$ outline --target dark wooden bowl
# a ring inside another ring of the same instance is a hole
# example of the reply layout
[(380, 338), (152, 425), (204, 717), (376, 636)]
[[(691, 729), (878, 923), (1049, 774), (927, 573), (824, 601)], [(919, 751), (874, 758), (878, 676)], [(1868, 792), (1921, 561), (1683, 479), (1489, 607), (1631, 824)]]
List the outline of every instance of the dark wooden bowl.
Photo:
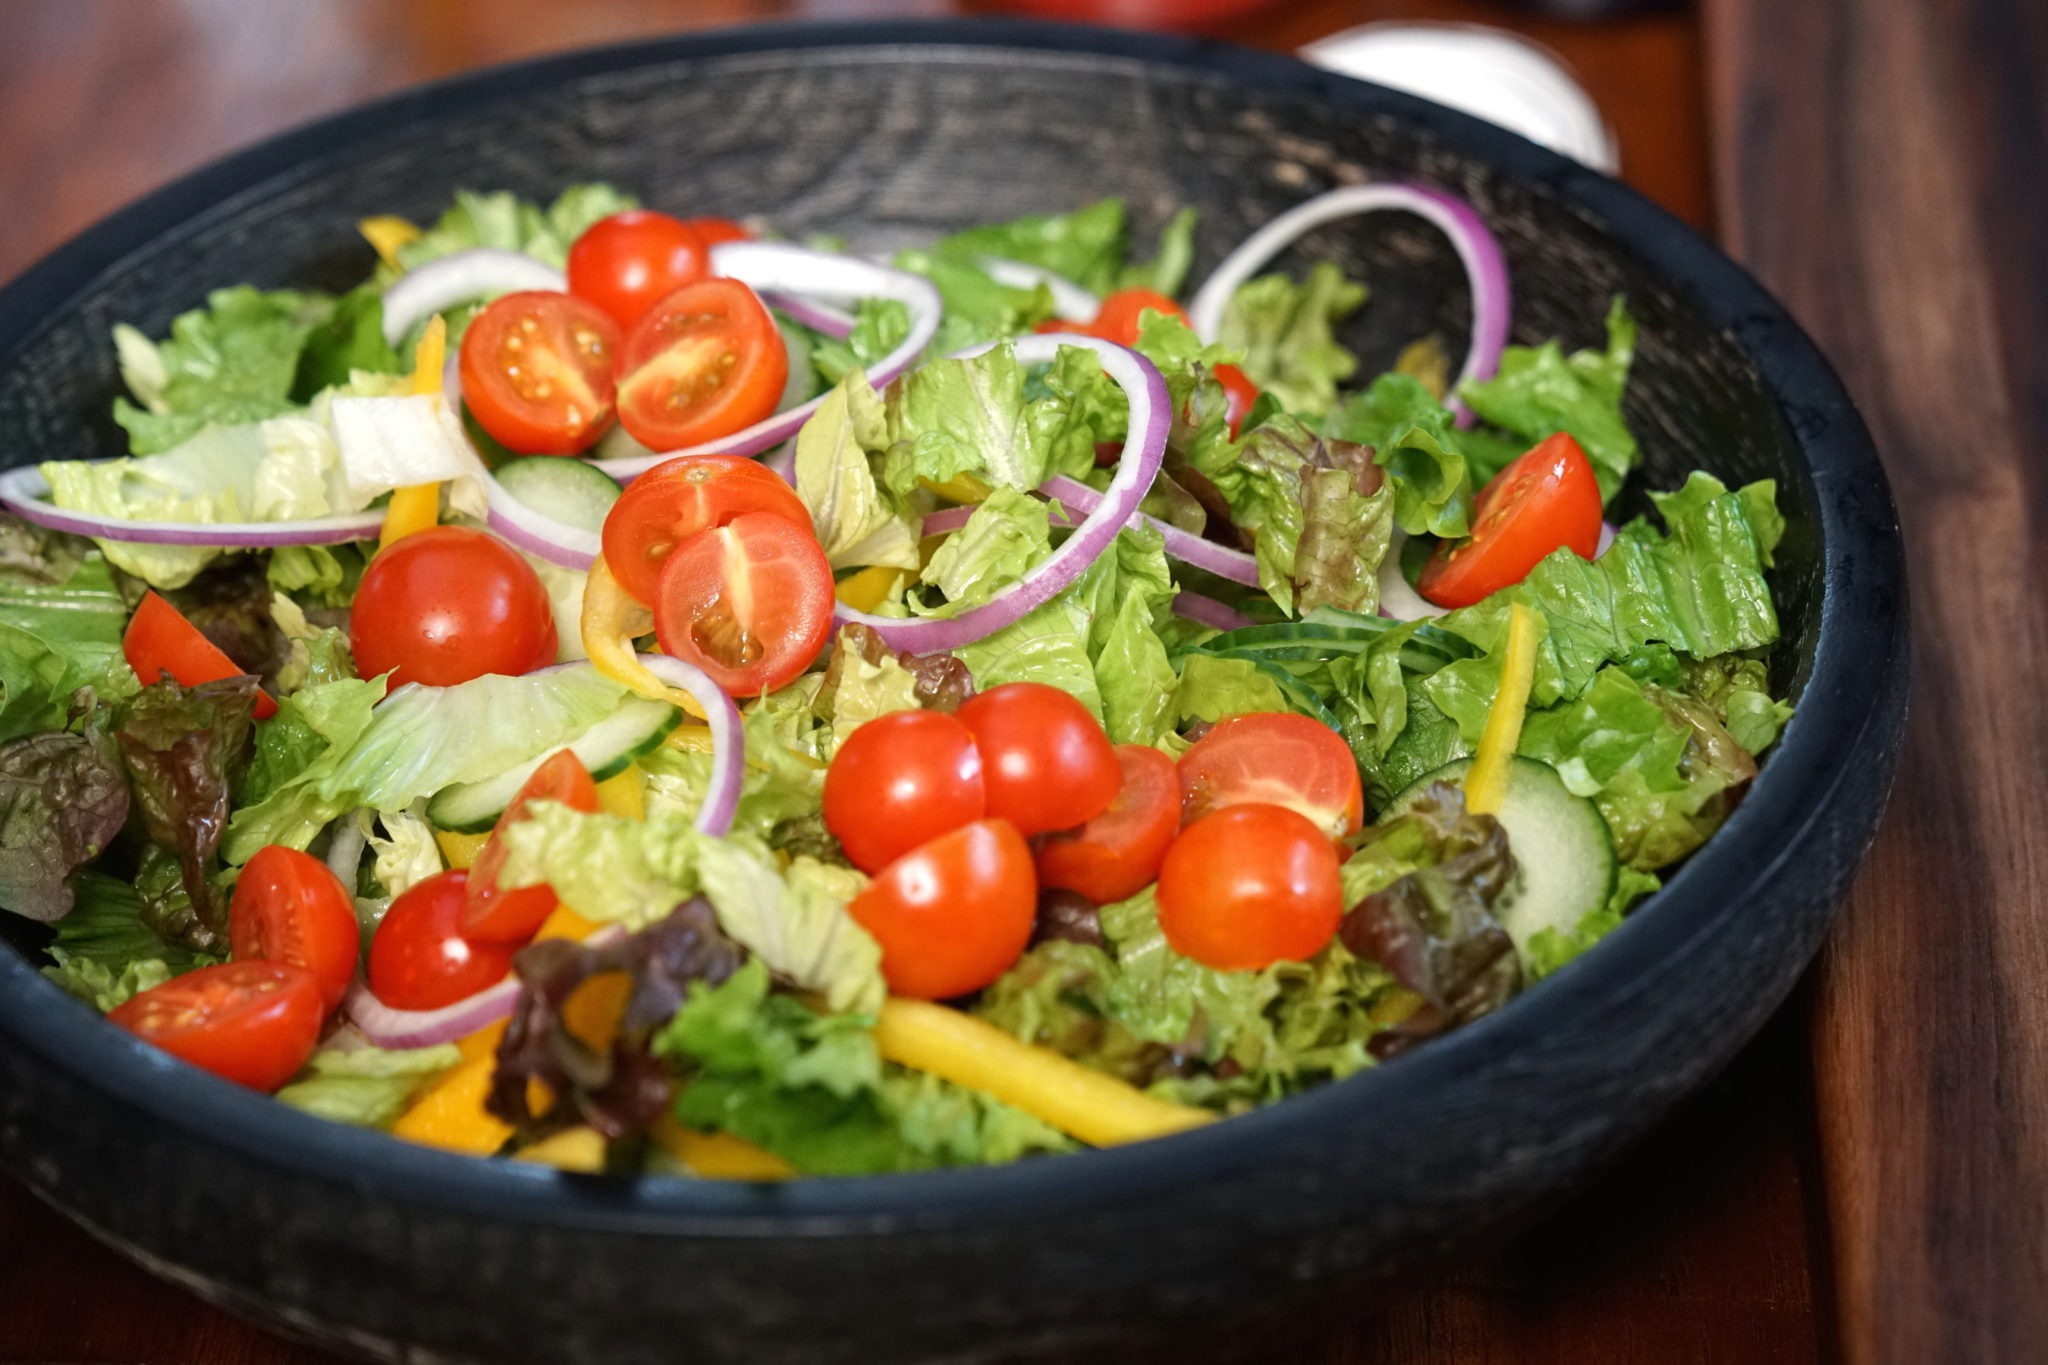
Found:
[[(756, 1187), (662, 1179), (623, 1183), (456, 1157), (314, 1119), (199, 1074), (139, 1045), (39, 979), (28, 956), (0, 948), (0, 1162), (95, 1233), (211, 1299), (349, 1350), (387, 1358), (558, 1362), (975, 1360), (1129, 1342), (1348, 1279), (1380, 1278), (1441, 1255), (1569, 1190), (1721, 1066), (1784, 997), (1812, 953), (1877, 823), (1893, 768), (1904, 706), (1906, 630), (1900, 542), (1885, 480), (1863, 426), (1823, 360), (1774, 300), (1713, 247), (1618, 183), (1455, 112), (1282, 59), (1197, 41), (989, 22), (748, 30), (569, 55), (434, 85), (281, 137), (197, 173), (95, 227), (0, 293), (0, 448), (7, 463), (118, 451), (107, 408), (118, 382), (107, 328), (122, 319), (156, 332), (215, 285), (346, 287), (371, 264), (352, 224), (372, 212), (431, 216), (459, 185), (547, 195), (569, 181), (601, 177), (678, 211), (765, 215), (787, 233), (841, 232), (856, 249), (896, 246), (962, 224), (1125, 195), (1142, 236), (1183, 203), (1202, 210), (1198, 274), (1261, 220), (1327, 186), (1377, 175), (1430, 182), (1467, 197), (1501, 236), (1514, 270), (1516, 340), (1595, 341), (1610, 295), (1625, 292), (1643, 330), (1627, 407), (1657, 486), (1702, 466), (1732, 480), (1776, 477), (1791, 522), (1776, 579), (1786, 635), (1775, 665), (1800, 710), (1743, 805), (1710, 844), (1600, 948), (1491, 1017), (1352, 1081), (1195, 1133), (1141, 1146), (993, 1169)], [(1465, 288), (1441, 239), (1410, 221), (1322, 231), (1305, 246), (1363, 272), (1377, 292), (1354, 341), (1372, 367), (1431, 324), (1462, 337)]]

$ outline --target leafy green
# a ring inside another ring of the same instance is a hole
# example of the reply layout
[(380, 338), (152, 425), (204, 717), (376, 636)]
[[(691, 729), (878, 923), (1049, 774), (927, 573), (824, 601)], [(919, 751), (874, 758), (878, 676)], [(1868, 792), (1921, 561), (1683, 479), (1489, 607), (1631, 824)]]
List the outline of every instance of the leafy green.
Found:
[[(32, 635), (47, 648), (61, 646), (64, 659), (84, 673), (99, 673), (121, 658), (121, 638), (129, 613), (106, 559), (84, 539), (44, 530), (0, 512), (0, 618), (17, 631)], [(5, 687), (6, 665), (0, 662), (0, 687)], [(9, 704), (0, 693), (0, 716)], [(5, 722), (0, 720), (0, 738), (6, 738)], [(10, 648), (0, 643), (0, 654)]]
[(555, 266), (564, 267), (569, 246), (592, 224), (613, 214), (639, 206), (636, 199), (607, 185), (591, 183), (568, 186), (546, 208), (523, 200), (509, 191), (483, 192), (457, 190), (454, 204), (416, 240), (398, 248), (399, 262), (408, 270), (453, 252), (481, 246), (521, 251)]
[[(77, 612), (55, 607), (47, 621), (30, 611), (22, 614), (41, 628), (35, 631), (10, 622), (0, 622), (0, 741), (65, 728), (75, 692), (89, 686), (103, 697), (123, 695), (138, 685), (121, 652), (120, 632), (125, 623), (125, 610), (117, 618), (113, 600), (102, 599), (97, 592), (80, 592)], [(82, 569), (70, 580), (95, 579), (106, 581), (104, 563)]]
[(889, 444), (889, 417), (882, 401), (862, 375), (845, 377), (825, 398), (797, 435), (795, 462), (797, 492), (811, 514), (818, 539), (834, 567), (888, 566), (915, 570), (919, 565), (917, 521), (877, 480), (874, 463)]
[(947, 536), (922, 570), (920, 582), (935, 588), (943, 595), (943, 603), (924, 610), (923, 614), (951, 616), (983, 604), (1018, 581), (1051, 551), (1050, 505), (1014, 487), (998, 486), (973, 511), (965, 525)]
[(895, 299), (862, 299), (854, 308), (854, 326), (845, 339), (822, 336), (815, 338), (810, 353), (811, 363), (827, 384), (838, 384), (850, 371), (867, 369), (902, 345), (910, 331), (911, 319), (907, 305)]
[[(1607, 344), (1604, 350), (1587, 349), (1566, 355), (1555, 339), (1537, 347), (1507, 347), (1494, 378), (1462, 384), (1459, 394), (1478, 417), (1506, 431), (1519, 441), (1506, 451), (1508, 459), (1558, 431), (1568, 431), (1583, 448), (1598, 477), (1603, 502), (1612, 499), (1640, 458), (1637, 444), (1622, 415), (1621, 403), (1636, 344), (1636, 326), (1621, 298), (1615, 298), (1606, 317)], [(1503, 458), (1474, 472), (1480, 482), (1507, 461)]]
[(942, 321), (926, 353), (934, 355), (948, 355), (977, 344), (1030, 333), (1037, 324), (1054, 316), (1055, 308), (1050, 290), (1043, 284), (1024, 289), (999, 284), (974, 262), (949, 258), (932, 250), (900, 252), (895, 259), (896, 266), (925, 276), (938, 288), (943, 306)]
[(1710, 706), (1733, 740), (1752, 755), (1759, 756), (1773, 744), (1794, 710), (1790, 705), (1771, 698), (1766, 667), (1762, 661), (1733, 654), (1712, 659), (1686, 662), (1681, 689)]
[(1118, 287), (1124, 270), (1128, 235), (1124, 204), (1111, 197), (1066, 214), (1029, 216), (1003, 223), (965, 229), (940, 240), (929, 249), (932, 256), (950, 261), (972, 263), (986, 255), (1034, 265), (1064, 277), (1095, 294), (1105, 294)]
[(1377, 605), (1377, 570), (1390, 542), (1395, 493), (1373, 467), (1372, 453), (1364, 446), (1321, 438), (1296, 419), (1282, 414), (1245, 435), (1234, 467), (1213, 477), (1217, 487), (1231, 505), (1237, 526), (1254, 534), (1261, 585), (1283, 610), (1304, 615), (1322, 605), (1370, 613)]
[(145, 922), (143, 898), (133, 885), (98, 870), (86, 869), (75, 877), (76, 904), (58, 924), (55, 938), (47, 950), (56, 965), (44, 969), (43, 974), (67, 991), (106, 1013), (134, 995), (187, 971), (222, 960), (161, 939)]
[(1320, 417), (1335, 404), (1338, 386), (1357, 370), (1357, 358), (1335, 339), (1334, 328), (1364, 304), (1366, 286), (1348, 280), (1334, 262), (1318, 262), (1300, 283), (1280, 274), (1258, 277), (1240, 287), (1226, 306), (1217, 338), (1225, 348), (1243, 353), (1242, 368), (1262, 392), (1274, 395), (1288, 412), (1305, 417)]
[(327, 317), (309, 329), (298, 357), (289, 396), (297, 403), (309, 402), (323, 389), (348, 385), (356, 372), (398, 373), (405, 367), (400, 355), (384, 340), (382, 293), (374, 284), (366, 284), (338, 298)]
[(0, 906), (29, 918), (46, 922), (63, 919), (73, 908), (72, 875), (99, 856), (120, 831), (129, 811), (129, 792), (122, 772), (98, 744), (78, 734), (54, 732), (25, 735), (0, 744)]
[(415, 1097), (463, 1059), (454, 1043), (435, 1046), (390, 1051), (368, 1046), (345, 1050), (329, 1048), (316, 1052), (298, 1078), (275, 1094), (278, 1101), (323, 1118), (356, 1126), (386, 1128), (408, 1108)]
[(1662, 883), (1656, 876), (1625, 865), (1620, 868), (1615, 890), (1605, 904), (1588, 912), (1569, 934), (1554, 928), (1545, 928), (1532, 937), (1522, 953), (1525, 976), (1532, 982), (1552, 974), (1581, 954), (1618, 926), (1630, 907), (1643, 896), (1658, 890)]
[(1320, 428), (1325, 437), (1369, 446), (1395, 490), (1395, 521), (1406, 534), (1459, 538), (1467, 533), (1472, 507), (1472, 485), (1458, 432), (1448, 411), (1413, 377), (1392, 372), (1378, 376), (1367, 390), (1351, 397), (1332, 412)]
[[(748, 711), (743, 730), (748, 761), (733, 828), (772, 841), (775, 831), (784, 823), (819, 811), (823, 781), (824, 743), (814, 742), (815, 754), (791, 748), (782, 735), (788, 719), (774, 707), (757, 704)], [(648, 779), (648, 808), (694, 818), (708, 789), (714, 765), (710, 753), (663, 748), (644, 756), (639, 762)]]
[(133, 453), (144, 456), (174, 449), (210, 425), (246, 425), (283, 414), (295, 406), (291, 396), (301, 351), (309, 334), (332, 314), (334, 301), (320, 295), (237, 286), (212, 292), (205, 307), (182, 314), (173, 321), (169, 339), (153, 344), (134, 328), (119, 324), (113, 332), (123, 375), (136, 402), (116, 399), (114, 417), (128, 432)]
[(1172, 696), (1172, 716), (1177, 725), (1199, 720), (1214, 722), (1231, 715), (1264, 711), (1287, 711), (1293, 709), (1287, 696), (1270, 673), (1251, 660), (1192, 654), (1183, 658), (1180, 676)]
[(991, 484), (1030, 491), (1045, 479), (1053, 463), (1052, 437), (1038, 417), (1047, 409), (1026, 402), (1026, 370), (1007, 344), (970, 359), (938, 359), (912, 371), (891, 385), (885, 398), (888, 442), (882, 465), (883, 482), (900, 497), (908, 496), (922, 479), (941, 484), (969, 472)]
[(1154, 257), (1150, 262), (1126, 264), (1119, 273), (1116, 286), (1120, 289), (1141, 288), (1172, 298), (1179, 292), (1193, 263), (1197, 211), (1191, 207), (1182, 207), (1162, 230)]

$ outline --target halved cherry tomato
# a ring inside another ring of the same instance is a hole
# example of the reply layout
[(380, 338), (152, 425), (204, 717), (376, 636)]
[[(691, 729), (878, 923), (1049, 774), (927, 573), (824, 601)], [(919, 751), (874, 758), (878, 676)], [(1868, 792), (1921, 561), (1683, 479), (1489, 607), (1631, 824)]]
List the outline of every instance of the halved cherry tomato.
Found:
[(1280, 960), (1305, 960), (1321, 950), (1338, 930), (1343, 910), (1339, 860), (1327, 832), (1293, 810), (1273, 805), (1249, 804), (1228, 807), (1188, 825), (1169, 849), (1158, 877), (1157, 898), (1160, 927), (1173, 950), (1220, 970), (1258, 970)]
[(322, 861), (284, 845), (267, 845), (249, 859), (236, 882), (230, 906), (230, 944), (235, 960), (284, 962), (308, 970), (320, 984), (325, 1007), (330, 1010), (339, 1004), (354, 976), (361, 950), (361, 936), (351, 893)]
[(1326, 725), (1293, 713), (1252, 713), (1224, 718), (1182, 755), (1178, 765), (1184, 817), (1191, 822), (1221, 808), (1246, 803), (1266, 803), (1296, 810), (1334, 838), (1356, 831), (1362, 824), (1363, 799), (1358, 767), (1347, 743)]
[(882, 973), (894, 994), (924, 999), (947, 999), (993, 983), (1023, 954), (1035, 921), (1037, 893), (1029, 847), (1015, 827), (1002, 820), (985, 818), (928, 841), (884, 868), (852, 902), (848, 912), (882, 945)]
[(1212, 373), (1224, 389), (1229, 434), (1234, 440), (1239, 435), (1244, 419), (1260, 396), (1258, 388), (1239, 366), (1228, 364), (1219, 364), (1214, 367)]
[(1590, 560), (1597, 552), (1603, 509), (1596, 475), (1579, 444), (1568, 433), (1558, 432), (1507, 465), (1486, 484), (1475, 501), (1472, 535), (1464, 541), (1438, 544), (1416, 582), (1419, 593), (1436, 605), (1453, 608), (1471, 605), (1502, 588), (1518, 583), (1543, 559), (1561, 547)]
[(1136, 345), (1139, 337), (1142, 315), (1147, 309), (1185, 320), (1185, 311), (1173, 300), (1155, 291), (1133, 288), (1116, 291), (1105, 297), (1090, 329), (1093, 335), (1126, 346)]
[(987, 805), (981, 758), (972, 733), (956, 716), (937, 711), (907, 710), (868, 720), (841, 744), (827, 772), (822, 792), (825, 827), (839, 840), (853, 864), (870, 875), (926, 841), (983, 817)]
[(364, 573), (349, 617), (350, 642), (359, 671), (368, 678), (393, 670), (392, 686), (413, 682), (442, 687), (492, 673), (517, 675), (554, 661), (558, 643), (552, 608), (536, 572), (517, 552), (496, 537), (474, 528), (445, 525), (410, 534), (379, 553)]
[(752, 234), (740, 223), (730, 218), (715, 216), (699, 216), (683, 220), (685, 224), (694, 229), (707, 248), (726, 242), (752, 240)]
[(473, 320), (462, 338), (459, 368), (464, 403), (486, 433), (510, 450), (529, 455), (576, 454), (591, 445), (612, 419), (615, 397), (614, 364), (622, 343), (618, 326), (595, 305), (566, 293), (527, 290), (498, 298)]
[[(178, 610), (152, 590), (145, 593), (123, 634), (123, 649), (127, 661), (143, 684), (153, 684), (166, 672), (184, 687), (244, 675), (246, 671), (237, 666)], [(277, 703), (259, 689), (254, 712), (258, 718), (268, 718), (277, 712)]]
[(700, 667), (727, 692), (736, 696), (761, 695), (790, 683), (815, 660), (830, 636), (835, 599), (831, 566), (808, 526), (770, 512), (749, 512), (721, 526), (700, 532), (675, 548), (661, 572), (653, 608), (657, 638), (663, 651)]
[(433, 1010), (459, 1002), (505, 978), (519, 945), (469, 939), (461, 932), (468, 903), (467, 872), (447, 870), (413, 886), (392, 904), (371, 940), (367, 962), (368, 985), (373, 995), (385, 1005), (404, 1010)]
[(315, 1049), (325, 1014), (320, 984), (308, 970), (284, 962), (237, 961), (196, 969), (136, 995), (107, 1016), (112, 1022), (185, 1062), (258, 1091), (273, 1092), (300, 1069)]
[(705, 220), (682, 220), (651, 210), (630, 210), (607, 217), (592, 225), (571, 245), (565, 265), (570, 292), (598, 307), (624, 329), (631, 329), (657, 302), (684, 286), (705, 278), (709, 270), (708, 243), (698, 225)]
[(747, 285), (733, 279), (709, 278), (677, 290), (653, 306), (628, 335), (618, 365), (620, 419), (630, 434), (653, 450), (671, 450), (727, 436), (772, 415), (786, 385), (789, 358), (782, 336), (767, 308)]
[(971, 698), (955, 715), (972, 732), (981, 755), (989, 814), (1009, 821), (1026, 835), (1076, 828), (1107, 810), (1124, 778), (1115, 752), (1100, 724), (1076, 698), (1059, 688), (1038, 683), (1020, 682), (1000, 685)]
[(605, 518), (602, 535), (605, 558), (615, 580), (640, 602), (651, 605), (655, 599), (661, 568), (675, 547), (700, 531), (722, 525), (747, 512), (773, 512), (810, 528), (810, 512), (789, 484), (755, 459), (723, 454), (682, 456), (655, 466), (630, 483)]
[(496, 881), (509, 853), (502, 839), (503, 831), (526, 818), (528, 804), (535, 800), (554, 800), (586, 813), (596, 813), (601, 807), (596, 785), (585, 766), (572, 750), (558, 750), (530, 776), (500, 816), (491, 835), (468, 870), (467, 901), (461, 924), (462, 935), (473, 940), (522, 943), (531, 938), (557, 906), (557, 897), (547, 884), (500, 890)]
[(1107, 809), (1076, 831), (1051, 836), (1039, 848), (1036, 863), (1041, 886), (1076, 891), (1100, 905), (1124, 900), (1153, 882), (1181, 824), (1181, 794), (1174, 760), (1155, 748), (1126, 743), (1115, 747), (1123, 784)]

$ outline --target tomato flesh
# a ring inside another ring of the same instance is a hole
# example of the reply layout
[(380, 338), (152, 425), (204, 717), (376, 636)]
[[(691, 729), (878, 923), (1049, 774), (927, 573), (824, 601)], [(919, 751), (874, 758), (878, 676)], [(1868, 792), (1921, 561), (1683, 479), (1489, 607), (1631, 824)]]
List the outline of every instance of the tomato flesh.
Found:
[(1597, 553), (1603, 510), (1596, 473), (1575, 438), (1559, 431), (1507, 465), (1486, 484), (1475, 501), (1472, 534), (1465, 540), (1436, 546), (1417, 581), (1419, 594), (1440, 607), (1455, 608), (1474, 604), (1502, 588), (1518, 583), (1543, 559), (1563, 547), (1590, 561)]
[(555, 660), (558, 644), (551, 604), (535, 570), (511, 547), (484, 531), (444, 524), (408, 535), (377, 555), (364, 573), (349, 617), (350, 643), (360, 672), (365, 678), (391, 672), (393, 687), (411, 682), (443, 687), (488, 674), (519, 675)]
[(350, 891), (324, 863), (308, 854), (282, 845), (268, 845), (250, 858), (237, 878), (230, 906), (230, 940), (233, 957), (239, 961), (278, 961), (306, 969), (320, 985), (325, 1006), (329, 1011), (339, 1004), (354, 977), (361, 949), (361, 935)]
[(679, 289), (653, 306), (628, 334), (618, 363), (620, 420), (635, 438), (655, 451), (676, 449), (725, 437), (772, 415), (788, 378), (788, 355), (782, 336), (766, 307), (748, 286), (733, 279), (709, 278)]
[(514, 452), (531, 455), (571, 455), (588, 448), (611, 422), (616, 395), (612, 369), (620, 347), (620, 329), (605, 312), (581, 298), (549, 291), (524, 291), (497, 298), (472, 321), (461, 342), (459, 369), (464, 403), (490, 437)]
[(1074, 828), (1093, 819), (1109, 807), (1123, 781), (1118, 759), (1101, 726), (1078, 700), (1059, 688), (1037, 683), (1019, 682), (1000, 685), (970, 699), (955, 714), (973, 734), (982, 759), (989, 815), (1007, 820), (1027, 835)]
[(1115, 747), (1122, 784), (1108, 808), (1076, 831), (1050, 836), (1038, 849), (1037, 868), (1041, 886), (1076, 891), (1100, 905), (1128, 899), (1153, 881), (1181, 824), (1181, 794), (1175, 761), (1151, 746), (1128, 744)]
[(786, 686), (809, 667), (829, 640), (835, 597), (831, 566), (808, 526), (770, 512), (750, 512), (688, 538), (672, 552), (661, 572), (653, 606), (657, 638), (664, 651), (699, 667), (732, 696), (755, 696)]
[(1139, 338), (1143, 313), (1149, 310), (1185, 320), (1185, 312), (1174, 300), (1155, 291), (1133, 288), (1116, 291), (1105, 297), (1091, 327), (1094, 335), (1125, 346), (1134, 346)]
[(841, 744), (827, 772), (822, 793), (825, 824), (855, 866), (872, 874), (928, 840), (982, 818), (987, 805), (981, 758), (971, 732), (955, 716), (935, 711), (912, 710), (892, 713), (867, 721)]
[(492, 834), (468, 870), (466, 902), (460, 930), (468, 940), (522, 943), (531, 938), (557, 906), (557, 898), (549, 885), (501, 889), (496, 882), (509, 853), (502, 836), (507, 828), (527, 818), (527, 806), (534, 800), (555, 800), (581, 812), (594, 813), (601, 807), (596, 785), (587, 769), (574, 752), (566, 748), (555, 753), (530, 776), (496, 822)]
[[(171, 604), (153, 591), (146, 591), (124, 631), (123, 647), (126, 660), (144, 685), (155, 683), (166, 672), (184, 688), (246, 674), (232, 660)], [(254, 713), (259, 720), (276, 714), (277, 704), (267, 693), (258, 690)]]
[(505, 978), (518, 945), (471, 939), (462, 934), (462, 922), (468, 906), (467, 872), (445, 871), (410, 888), (391, 905), (371, 941), (367, 963), (368, 984), (373, 996), (390, 1007), (406, 1010), (433, 1010), (457, 1003)]
[(1338, 853), (1326, 832), (1293, 810), (1274, 805), (1246, 804), (1228, 807), (1188, 825), (1169, 850), (1159, 873), (1157, 895), (1160, 928), (1175, 951), (1222, 971), (1258, 970), (1282, 960), (1306, 960), (1322, 949), (1338, 931), (1343, 909)]
[(787, 482), (754, 459), (722, 454), (685, 455), (656, 466), (633, 481), (608, 512), (601, 534), (606, 565), (625, 591), (649, 606), (656, 599), (661, 569), (677, 545), (703, 530), (721, 526), (748, 512), (772, 512), (810, 528), (810, 511)]
[(1037, 892), (1029, 847), (1016, 829), (1004, 820), (986, 819), (970, 823), (925, 843), (882, 869), (850, 905), (849, 912), (882, 945), (882, 972), (893, 993), (923, 999), (946, 999), (980, 989), (1000, 977), (1024, 951), (1035, 923)]
[(1244, 420), (1260, 395), (1256, 386), (1239, 366), (1228, 364), (1214, 366), (1212, 373), (1224, 390), (1229, 435), (1234, 439), (1239, 436)]
[(310, 972), (285, 962), (236, 961), (197, 969), (140, 993), (108, 1014), (110, 1021), (177, 1058), (230, 1081), (264, 1092), (277, 1090), (303, 1066), (317, 1044), (325, 1013), (321, 986)]
[(1286, 807), (1303, 815), (1334, 838), (1357, 831), (1363, 822), (1363, 792), (1357, 764), (1347, 743), (1325, 725), (1294, 713), (1251, 713), (1222, 719), (1182, 755), (1178, 766), (1184, 818), (1191, 822), (1218, 809), (1244, 803), (1263, 803)]

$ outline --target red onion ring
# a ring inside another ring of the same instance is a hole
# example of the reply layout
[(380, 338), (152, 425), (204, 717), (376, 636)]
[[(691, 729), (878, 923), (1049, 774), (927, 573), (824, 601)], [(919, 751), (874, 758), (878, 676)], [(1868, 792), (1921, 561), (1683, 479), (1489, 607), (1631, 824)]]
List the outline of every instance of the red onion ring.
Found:
[(1100, 311), (1102, 299), (1065, 276), (1032, 264), (998, 256), (982, 255), (977, 260), (984, 272), (998, 283), (1013, 288), (1031, 289), (1043, 285), (1049, 292), (1059, 316), (1073, 322), (1091, 323)]
[(1222, 602), (1202, 594), (1184, 591), (1176, 594), (1171, 603), (1173, 612), (1186, 619), (1222, 631), (1228, 631), (1255, 625), (1253, 619)]
[[(911, 328), (903, 342), (868, 371), (869, 382), (879, 388), (909, 368), (935, 335), (944, 309), (936, 287), (920, 276), (856, 257), (783, 244), (746, 241), (721, 243), (711, 249), (712, 269), (759, 291), (799, 295), (831, 305), (856, 303), (864, 298), (890, 298), (904, 303), (911, 313)], [(596, 467), (624, 482), (660, 463), (680, 455), (707, 453), (758, 455), (792, 438), (827, 396), (822, 394), (808, 402), (716, 440), (647, 455), (593, 461)]]
[[(952, 618), (890, 618), (857, 611), (840, 602), (834, 610), (840, 624), (861, 624), (876, 632), (890, 648), (918, 654), (954, 650), (1012, 624), (1072, 584), (1109, 547), (1134, 514), (1161, 466), (1170, 422), (1171, 399), (1156, 368), (1139, 353), (1100, 339), (1058, 333), (1018, 339), (1011, 344), (1020, 363), (1049, 364), (1062, 346), (1080, 346), (1096, 352), (1105, 372), (1125, 391), (1129, 407), (1128, 435), (1111, 485), (1072, 534), (1041, 563), (989, 601)], [(981, 354), (993, 346), (962, 354)]]
[(49, 486), (35, 466), (26, 466), (0, 474), (0, 506), (23, 519), (48, 528), (115, 542), (227, 549), (273, 548), (296, 545), (335, 544), (378, 537), (384, 513), (375, 511), (289, 521), (201, 523), (101, 517), (65, 510), (47, 501)]
[(732, 699), (703, 670), (670, 655), (638, 654), (639, 661), (660, 680), (691, 695), (703, 710), (713, 740), (713, 761), (711, 779), (694, 823), (699, 832), (722, 837), (731, 830), (745, 775), (744, 725)]
[[(1168, 556), (1222, 578), (1248, 586), (1259, 587), (1260, 581), (1256, 560), (1252, 555), (1220, 545), (1147, 514), (1138, 513), (1136, 517), (1161, 532)], [(1104, 496), (1089, 486), (1063, 475), (1056, 475), (1041, 486), (1040, 491), (1084, 514), (1091, 513)]]
[(480, 470), (488, 504), (487, 526), (513, 546), (561, 567), (587, 572), (602, 548), (600, 535), (562, 522), (523, 503), (490, 474)]
[(415, 324), (435, 314), (482, 297), (531, 290), (565, 292), (567, 284), (565, 273), (525, 253), (501, 248), (478, 247), (445, 255), (408, 271), (383, 293), (383, 331), (386, 342), (396, 347)]
[(343, 1011), (374, 1047), (391, 1050), (413, 1049), (453, 1042), (509, 1017), (520, 995), (520, 986), (515, 977), (506, 979), (449, 1006), (429, 1011), (402, 1010), (384, 1004), (373, 995), (362, 977), (358, 976), (345, 995)]
[(832, 306), (818, 303), (783, 291), (768, 290), (761, 293), (762, 301), (769, 307), (810, 330), (841, 340), (850, 335), (856, 321), (853, 315)]
[(1440, 191), (1410, 184), (1378, 183), (1341, 187), (1303, 203), (1265, 224), (1226, 257), (1195, 294), (1187, 310), (1192, 327), (1205, 342), (1215, 342), (1230, 297), (1262, 266), (1298, 237), (1330, 221), (1376, 211), (1404, 211), (1425, 218), (1448, 237), (1470, 280), (1473, 313), (1468, 353), (1445, 404), (1464, 426), (1473, 416), (1456, 395), (1460, 384), (1493, 376), (1507, 341), (1511, 314), (1511, 295), (1506, 264), (1498, 241), (1470, 206)]

